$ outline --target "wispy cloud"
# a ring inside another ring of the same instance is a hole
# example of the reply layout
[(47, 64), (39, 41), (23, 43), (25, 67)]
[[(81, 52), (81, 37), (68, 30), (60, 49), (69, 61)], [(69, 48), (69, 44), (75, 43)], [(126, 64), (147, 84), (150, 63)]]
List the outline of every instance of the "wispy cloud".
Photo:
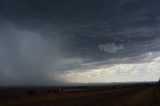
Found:
[(124, 46), (121, 44), (117, 45), (114, 43), (107, 43), (105, 44), (100, 44), (98, 47), (100, 51), (108, 52), (111, 53), (115, 53), (119, 51), (124, 49)]

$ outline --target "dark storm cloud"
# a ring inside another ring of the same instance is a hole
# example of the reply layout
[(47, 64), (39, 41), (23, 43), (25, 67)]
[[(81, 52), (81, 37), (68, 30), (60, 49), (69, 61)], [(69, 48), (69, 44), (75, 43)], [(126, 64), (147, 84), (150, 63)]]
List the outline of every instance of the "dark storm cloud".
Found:
[(130, 63), (145, 62), (147, 61), (142, 61), (144, 57), (143, 54), (160, 50), (159, 42), (160, 38), (159, 32), (160, 28), (159, 0), (145, 1), (147, 0), (113, 0), (115, 1), (107, 0), (32, 0), (0, 0), (0, 59), (0, 85), (9, 84), (39, 84), (58, 83), (54, 78), (57, 72), (58, 73), (79, 68), (85, 69), (106, 64), (111, 65), (117, 63)]

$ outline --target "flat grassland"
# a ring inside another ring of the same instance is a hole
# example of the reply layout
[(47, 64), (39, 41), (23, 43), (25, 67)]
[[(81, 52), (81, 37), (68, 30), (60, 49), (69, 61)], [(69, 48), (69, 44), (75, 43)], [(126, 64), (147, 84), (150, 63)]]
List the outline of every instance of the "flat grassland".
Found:
[(17, 94), (19, 93), (12, 94), (7, 92), (1, 91), (0, 98), (0, 106), (160, 106), (160, 86), (158, 85), (154, 85), (152, 86), (145, 86), (133, 87), (135, 86), (129, 87), (125, 87), (109, 88), (111, 89), (105, 88), (97, 88), (91, 89), (93, 88), (87, 89), (82, 89), (84, 88), (78, 89), (69, 89), (63, 92), (53, 92), (33, 93), (33, 92), (30, 94), (23, 93)]

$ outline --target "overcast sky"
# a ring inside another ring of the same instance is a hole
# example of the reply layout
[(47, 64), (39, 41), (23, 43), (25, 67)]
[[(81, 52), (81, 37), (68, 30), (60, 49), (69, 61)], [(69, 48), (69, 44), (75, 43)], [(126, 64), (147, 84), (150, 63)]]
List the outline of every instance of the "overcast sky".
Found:
[(0, 85), (51, 85), (71, 83), (76, 83), (121, 82), (144, 81), (156, 81), (160, 76), (160, 0), (0, 0)]

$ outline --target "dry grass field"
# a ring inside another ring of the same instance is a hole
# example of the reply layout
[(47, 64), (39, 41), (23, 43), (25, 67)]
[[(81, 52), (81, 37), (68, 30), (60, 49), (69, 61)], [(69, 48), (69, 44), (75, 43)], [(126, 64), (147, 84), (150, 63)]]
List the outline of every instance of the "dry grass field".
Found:
[(153, 86), (128, 87), (122, 87), (109, 89), (105, 88), (84, 89), (71, 89), (60, 93), (56, 92), (54, 93), (42, 92), (28, 94), (24, 93), (17, 93), (13, 94), (9, 93), (8, 94), (3, 91), (0, 95), (0, 106), (160, 106), (160, 86), (158, 85), (155, 85)]

